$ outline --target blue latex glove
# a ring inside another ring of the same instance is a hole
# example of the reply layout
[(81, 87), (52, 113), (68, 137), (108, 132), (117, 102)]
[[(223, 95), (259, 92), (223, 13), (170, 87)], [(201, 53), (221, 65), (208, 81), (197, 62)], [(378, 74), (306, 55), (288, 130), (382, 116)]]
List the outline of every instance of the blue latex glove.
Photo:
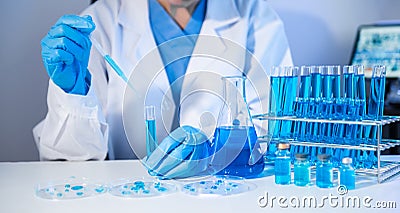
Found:
[(91, 76), (87, 69), (91, 46), (91, 42), (89, 38), (90, 33), (95, 29), (95, 25), (90, 16), (81, 17), (74, 15), (66, 15), (61, 17), (42, 40), (41, 44), (42, 48), (42, 58), (48, 74), (54, 83), (66, 92), (72, 94), (86, 95), (90, 86), (90, 82)]
[(167, 137), (166, 137), (147, 159), (145, 163), (149, 170), (149, 173), (169, 178), (183, 178), (197, 175), (206, 170), (210, 160), (211, 150), (210, 143), (207, 138), (207, 136), (197, 129), (190, 126), (183, 126), (175, 130)]

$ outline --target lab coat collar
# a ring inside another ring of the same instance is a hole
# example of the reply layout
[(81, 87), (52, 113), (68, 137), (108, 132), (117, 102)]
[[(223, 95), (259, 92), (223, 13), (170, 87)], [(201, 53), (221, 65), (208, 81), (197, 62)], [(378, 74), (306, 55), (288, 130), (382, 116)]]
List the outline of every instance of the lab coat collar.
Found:
[[(127, 60), (137, 62), (147, 54), (156, 48), (156, 44), (151, 30), (149, 18), (148, 0), (139, 0), (135, 1), (129, 0), (121, 0), (121, 3), (117, 17), (118, 24), (121, 26), (122, 32), (122, 42), (123, 48), (126, 52), (124, 53)], [(240, 18), (240, 14), (238, 9), (234, 0), (208, 0), (205, 20), (204, 20), (200, 34), (229, 38), (235, 37), (232, 27)], [(226, 49), (223, 41), (221, 40), (218, 51), (222, 53), (226, 51)], [(153, 62), (162, 65), (161, 57), (158, 53), (158, 59)], [(204, 64), (198, 68), (207, 66), (209, 64)], [(191, 61), (189, 64), (189, 68), (193, 66)], [(136, 64), (130, 64), (130, 67), (134, 67)], [(194, 53), (197, 51), (195, 46)], [(130, 75), (130, 72), (125, 74)]]
[[(217, 31), (236, 22), (240, 17), (239, 11), (234, 1), (232, 0), (207, 0), (207, 7), (206, 18), (205, 22), (209, 22), (208, 26), (202, 26), (214, 29)], [(143, 29), (149, 27), (149, 23), (148, 19), (149, 15), (148, 10), (148, 0), (135, 1), (127, 0), (126, 1), (122, 0), (118, 15), (118, 23), (127, 28), (139, 29)], [(146, 8), (144, 12), (142, 8)]]

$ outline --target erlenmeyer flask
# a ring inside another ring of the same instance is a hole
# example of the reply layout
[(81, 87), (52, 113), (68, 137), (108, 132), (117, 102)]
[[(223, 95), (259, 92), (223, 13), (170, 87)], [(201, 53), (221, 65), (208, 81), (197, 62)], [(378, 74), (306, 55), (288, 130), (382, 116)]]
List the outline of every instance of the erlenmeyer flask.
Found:
[(211, 167), (214, 174), (233, 175), (235, 176), (248, 177), (254, 176), (262, 172), (264, 168), (264, 163), (259, 143), (257, 143), (257, 137), (255, 129), (251, 119), (248, 107), (246, 102), (245, 89), (245, 82), (246, 78), (243, 76), (231, 76), (222, 78), (224, 86), (224, 104), (220, 111), (217, 124), (217, 128), (214, 134), (213, 146), (214, 148), (214, 156), (211, 163)]

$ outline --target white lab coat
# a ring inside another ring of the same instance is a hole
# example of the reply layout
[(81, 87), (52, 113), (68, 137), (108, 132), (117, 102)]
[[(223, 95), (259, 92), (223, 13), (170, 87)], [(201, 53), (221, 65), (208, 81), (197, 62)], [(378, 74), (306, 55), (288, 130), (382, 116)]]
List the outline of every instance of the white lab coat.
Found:
[[(93, 34), (105, 49), (119, 64), (127, 76), (131, 76), (131, 81), (136, 89), (141, 95), (136, 94), (129, 89), (125, 91), (126, 85), (104, 61), (93, 47), (88, 67), (92, 75), (92, 82), (87, 96), (66, 94), (50, 80), (48, 91), (48, 113), (45, 119), (33, 129), (41, 160), (63, 159), (72, 160), (104, 159), (108, 152), (110, 159), (123, 159), (135, 157), (127, 138), (134, 149), (136, 156), (141, 157), (145, 156), (145, 128), (143, 114), (144, 105), (153, 104), (157, 106), (157, 136), (160, 141), (170, 130), (172, 111), (174, 107), (167, 77), (163, 70), (159, 70), (163, 65), (152, 34), (149, 20), (147, 0), (103, 0), (89, 7), (83, 14), (90, 14), (96, 24), (96, 29)], [(191, 125), (201, 129), (211, 136), (222, 103), (221, 99), (222, 89), (220, 76), (241, 75), (240, 69), (245, 71), (251, 83), (246, 93), (250, 111), (253, 115), (265, 112), (268, 108), (268, 99), (269, 95), (267, 73), (272, 65), (291, 65), (292, 61), (282, 22), (266, 1), (256, 0), (208, 0), (206, 16), (200, 34), (214, 37), (198, 38), (193, 54), (200, 57), (191, 57), (182, 87), (180, 121), (180, 125)], [(240, 46), (249, 50), (255, 57), (251, 61)], [(263, 124), (257, 123), (258, 132)], [(263, 66), (261, 68), (255, 65), (257, 61)], [(210, 53), (213, 57), (203, 56)]]

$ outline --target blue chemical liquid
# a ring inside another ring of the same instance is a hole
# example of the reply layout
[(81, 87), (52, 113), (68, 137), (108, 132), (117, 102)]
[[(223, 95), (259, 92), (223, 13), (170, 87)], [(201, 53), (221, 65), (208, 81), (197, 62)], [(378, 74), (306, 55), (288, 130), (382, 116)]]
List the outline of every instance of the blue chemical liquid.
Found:
[[(214, 142), (213, 142), (217, 152), (220, 151), (224, 145), (227, 150), (223, 153), (220, 152), (216, 154), (211, 166), (215, 166), (215, 168), (219, 169), (223, 168), (218, 174), (239, 176), (242, 177), (251, 177), (259, 174), (263, 171), (264, 167), (264, 161), (262, 157), (260, 157), (256, 163), (252, 165), (249, 164), (249, 160), (252, 152), (255, 147), (257, 139), (256, 131), (254, 127), (234, 126), (223, 126), (217, 128), (214, 135)], [(224, 168), (223, 167), (231, 160), (234, 159), (229, 165)], [(259, 154), (261, 156), (261, 153), (253, 154), (256, 158)], [(238, 157), (233, 155), (239, 152)], [(256, 150), (253, 152), (257, 152), (257, 148)]]
[(128, 82), (128, 80), (126, 76), (125, 76), (123, 72), (117, 64), (109, 55), (105, 55), (104, 58), (106, 61), (122, 79), (126, 82)]
[(349, 190), (355, 189), (355, 170), (349, 165), (342, 165), (340, 169), (340, 185), (344, 185)]
[(76, 186), (71, 187), (71, 189), (77, 191), (77, 190), (81, 190), (85, 187), (78, 185)]
[[(290, 159), (289, 153), (281, 156), (278, 154), (275, 160), (275, 168), (274, 166), (275, 174), (275, 183), (285, 185), (290, 184), (291, 180), (291, 179)], [(278, 153), (280, 152), (282, 151), (278, 151)]]
[[(275, 116), (282, 116), (283, 114), (283, 92), (284, 84), (283, 77), (271, 77), (271, 96), (270, 109), (270, 113)], [(275, 125), (275, 127), (278, 127), (273, 129), (273, 137), (275, 138), (279, 137), (279, 125), (280, 126), (278, 121), (274, 121)]]
[(385, 78), (377, 77), (375, 77), (371, 79), (371, 88), (369, 100), (368, 105), (368, 117), (371, 119), (381, 119), (383, 114), (384, 104), (385, 83)]
[(150, 155), (156, 148), (158, 143), (156, 137), (156, 124), (155, 120), (146, 120), (146, 146), (147, 156), (151, 156)]
[[(386, 77), (373, 77), (371, 80), (370, 91), (370, 95), (368, 103), (368, 110), (367, 117), (368, 119), (377, 120), (381, 119), (383, 115), (384, 105), (385, 83)], [(366, 144), (373, 145), (377, 145), (377, 133), (379, 130), (377, 126), (365, 126), (365, 137), (367, 140)], [(377, 159), (375, 151), (369, 151), (369, 153), (363, 153), (364, 155), (363, 159), (365, 163), (364, 164), (364, 168), (374, 168), (377, 164)]]
[(306, 186), (310, 184), (310, 172), (311, 174), (310, 168), (310, 164), (307, 162), (303, 162), (299, 163), (295, 163), (294, 168), (294, 184), (298, 186)]
[[(297, 77), (295, 76), (286, 76), (282, 78), (284, 83), (284, 88), (282, 105), (283, 109), (283, 116), (293, 116), (294, 114), (294, 110), (296, 97), (297, 83)], [(282, 121), (282, 123), (280, 133), (280, 138), (286, 139), (291, 138), (293, 137), (292, 130), (293, 121)]]
[(318, 163), (316, 169), (316, 185), (321, 188), (328, 188), (333, 187), (333, 168), (331, 164), (329, 163)]
[[(365, 76), (362, 74), (356, 74), (355, 77), (355, 105), (356, 111), (355, 115), (357, 116), (355, 120), (362, 120), (366, 115), (366, 101), (365, 80)], [(355, 126), (357, 127), (355, 131), (356, 137), (354, 141), (355, 145), (359, 145), (363, 143), (364, 139), (363, 135), (364, 129), (365, 131), (364, 126), (359, 125)], [(361, 168), (363, 167), (363, 163), (362, 156), (364, 152), (366, 156), (366, 151), (357, 150), (355, 154), (355, 161), (353, 161), (356, 168)]]
[[(281, 88), (281, 84), (280, 77), (276, 76), (271, 76), (270, 79), (271, 86), (270, 99), (270, 112), (271, 116), (280, 116), (282, 115), (281, 98), (283, 92)], [(269, 128), (268, 131), (268, 135), (276, 140), (279, 136), (280, 128), (281, 121), (277, 120), (269, 120), (268, 123)], [(271, 141), (271, 142), (268, 147), (267, 152), (267, 157), (268, 159), (273, 160), (275, 156), (275, 153), (277, 149), (275, 143)]]
[[(305, 118), (309, 115), (308, 114), (310, 95), (311, 79), (311, 75), (303, 75), (305, 76), (300, 76), (299, 95), (295, 103), (295, 116), (301, 118)], [(304, 122), (298, 121), (294, 123), (294, 138), (299, 141), (306, 141), (306, 136), (307, 122)], [(290, 147), (291, 151), (291, 158), (293, 162), (295, 153), (304, 152), (308, 153), (309, 151), (309, 147), (296, 146), (292, 146)]]
[[(322, 91), (322, 83), (323, 79), (320, 73), (312, 73), (311, 76), (311, 89), (310, 98), (308, 104), (309, 109), (306, 112), (305, 116), (309, 118), (320, 118), (321, 116), (321, 109), (320, 107)], [(319, 142), (320, 140), (319, 133), (320, 125), (319, 123), (311, 122), (307, 122), (306, 127), (305, 136), (305, 140), (311, 141), (314, 142)], [(311, 161), (312, 162), (316, 162), (318, 152), (318, 148), (316, 147), (311, 147), (310, 155)]]

